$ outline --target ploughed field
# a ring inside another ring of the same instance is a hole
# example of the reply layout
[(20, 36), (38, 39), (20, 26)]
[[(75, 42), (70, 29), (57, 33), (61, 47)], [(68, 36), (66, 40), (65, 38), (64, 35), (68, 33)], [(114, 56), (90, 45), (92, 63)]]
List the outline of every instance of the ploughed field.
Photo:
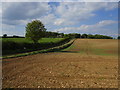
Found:
[(98, 39), (76, 39), (72, 46), (59, 52), (45, 53), (33, 55), (22, 57), (7, 59), (3, 59), (3, 68), (2, 66), (3, 72), (3, 80), (2, 85), (3, 83), (3, 88), (118, 88), (118, 40)]

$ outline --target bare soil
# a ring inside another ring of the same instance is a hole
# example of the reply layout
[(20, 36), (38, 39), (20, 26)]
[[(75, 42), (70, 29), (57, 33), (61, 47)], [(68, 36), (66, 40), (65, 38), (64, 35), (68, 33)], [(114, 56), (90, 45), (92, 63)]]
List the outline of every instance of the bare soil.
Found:
[(59, 52), (47, 53), (33, 55), (22, 57), (7, 59), (3, 59), (2, 68), (3, 80), (2, 85), (3, 83), (3, 88), (118, 88), (118, 41), (116, 40), (102, 40), (94, 39), (96, 40), (86, 39), (77, 39), (70, 48)]

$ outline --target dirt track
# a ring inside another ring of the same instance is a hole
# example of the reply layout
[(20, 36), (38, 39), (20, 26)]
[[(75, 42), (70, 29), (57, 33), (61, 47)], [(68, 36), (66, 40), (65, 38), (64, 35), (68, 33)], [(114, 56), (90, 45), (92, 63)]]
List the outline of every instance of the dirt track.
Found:
[(86, 39), (82, 40), (78, 39), (74, 43), (70, 48), (60, 52), (49, 53), (39, 54), (28, 56), (16, 58), (8, 59), (4, 59), (3, 62), (3, 88), (53, 88), (117, 88), (118, 86), (118, 79), (117, 81), (118, 73), (118, 57), (117, 53), (118, 47), (118, 41), (116, 40), (90, 40)]

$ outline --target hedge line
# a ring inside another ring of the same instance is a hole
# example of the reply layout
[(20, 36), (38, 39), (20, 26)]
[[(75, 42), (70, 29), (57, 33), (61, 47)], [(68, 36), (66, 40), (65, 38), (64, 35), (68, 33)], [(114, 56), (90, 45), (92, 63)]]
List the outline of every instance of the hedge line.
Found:
[(36, 44), (32, 43), (28, 43), (22, 42), (24, 43), (19, 43), (12, 41), (6, 41), (2, 42), (2, 55), (6, 55), (20, 53), (30, 52), (33, 51), (46, 49), (51, 48), (53, 47), (62, 45), (70, 41), (70, 38), (66, 38), (60, 41), (56, 42), (52, 43), (54, 42), (46, 43), (38, 43)]
[(41, 53), (54, 52), (59, 51), (68, 47), (72, 45), (75, 40), (72, 40), (67, 43), (63, 45), (51, 48), (37, 51), (30, 52), (26, 53), (22, 53), (20, 54), (7, 56), (3, 56), (2, 59), (13, 58), (18, 57), (31, 55)]

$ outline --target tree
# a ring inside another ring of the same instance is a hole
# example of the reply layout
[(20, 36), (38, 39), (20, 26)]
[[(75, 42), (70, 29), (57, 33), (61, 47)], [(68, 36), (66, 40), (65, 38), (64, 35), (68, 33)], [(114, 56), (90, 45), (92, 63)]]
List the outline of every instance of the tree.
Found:
[(90, 34), (88, 34), (88, 38), (90, 39), (94, 39), (96, 37), (94, 35)]
[(45, 28), (45, 27), (42, 22), (38, 20), (36, 20), (32, 21), (32, 22), (27, 24), (26, 29), (26, 33), (25, 37), (27, 38), (31, 38), (29, 39), (33, 40), (34, 43), (38, 43), (38, 40), (45, 36), (46, 29)]
[(7, 38), (7, 34), (3, 34), (4, 39), (6, 36)]
[(63, 38), (64, 37), (64, 33), (59, 33), (59, 37)]
[(82, 34), (81, 38), (87, 38), (88, 35), (86, 34)]
[(81, 34), (76, 33), (75, 36), (75, 38), (81, 38)]
[(13, 35), (13, 38), (19, 38), (19, 36)]
[(118, 36), (118, 39), (120, 39), (120, 36)]

